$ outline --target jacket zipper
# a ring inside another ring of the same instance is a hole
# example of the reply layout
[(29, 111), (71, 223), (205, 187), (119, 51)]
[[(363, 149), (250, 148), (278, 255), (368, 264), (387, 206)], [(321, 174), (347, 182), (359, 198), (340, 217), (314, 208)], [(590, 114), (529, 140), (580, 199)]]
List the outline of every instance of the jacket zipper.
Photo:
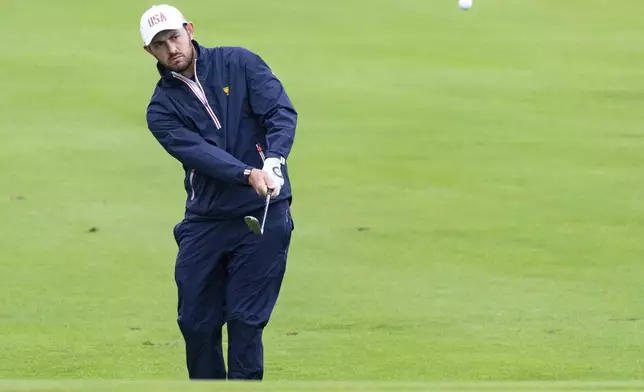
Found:
[[(172, 75), (186, 84), (202, 104), (213, 121), (218, 130), (221, 129), (221, 124), (208, 102), (205, 92), (199, 81), (197, 73), (196, 60), (194, 62), (194, 68), (195, 82), (189, 79), (180, 74), (173, 72)], [(194, 200), (196, 196), (193, 180), (195, 175), (195, 169), (192, 169), (189, 177), (189, 181), (191, 192), (191, 200)]]
[(192, 169), (189, 178), (189, 182), (191, 190), (191, 200), (194, 200), (195, 198), (195, 189), (193, 184), (193, 180), (195, 175), (195, 169)]
[(206, 96), (205, 91), (199, 81), (197, 74), (196, 59), (194, 62), (194, 71), (195, 81), (192, 80), (182, 75), (175, 72), (172, 72), (173, 77), (177, 78), (186, 84), (202, 104), (213, 121), (218, 130), (221, 129), (221, 124), (216, 115), (209, 104)]
[(265, 156), (263, 152), (263, 149), (260, 143), (256, 143), (256, 147), (259, 154), (263, 163), (265, 160)]

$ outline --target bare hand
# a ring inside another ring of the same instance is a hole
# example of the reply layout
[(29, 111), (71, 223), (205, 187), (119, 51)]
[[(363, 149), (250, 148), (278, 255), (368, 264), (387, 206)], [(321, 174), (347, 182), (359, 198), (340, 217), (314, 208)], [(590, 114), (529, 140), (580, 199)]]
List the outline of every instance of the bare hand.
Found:
[(248, 179), (249, 183), (258, 195), (262, 196), (266, 196), (270, 190), (274, 189), (274, 185), (270, 178), (269, 174), (265, 171), (258, 169), (252, 169)]

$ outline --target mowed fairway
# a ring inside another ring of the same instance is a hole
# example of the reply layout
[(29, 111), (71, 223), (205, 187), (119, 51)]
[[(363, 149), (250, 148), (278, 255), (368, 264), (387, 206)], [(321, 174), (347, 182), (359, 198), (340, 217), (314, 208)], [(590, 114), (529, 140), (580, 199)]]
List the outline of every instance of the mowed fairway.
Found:
[[(240, 45), (260, 53), (284, 83), (301, 117), (289, 165), (295, 193), (293, 210), (296, 228), (282, 295), (265, 335), (266, 381), (366, 381), (433, 382), (534, 381), (517, 389), (556, 390), (590, 389), (589, 384), (537, 384), (542, 381), (623, 381), (644, 379), (644, 30), (641, 0), (478, 0), (470, 12), (459, 11), (456, 0), (196, 1), (174, 1), (195, 24), (197, 41), (205, 45)], [(183, 342), (175, 322), (176, 296), (172, 226), (182, 218), (184, 197), (181, 166), (160, 147), (146, 128), (145, 109), (158, 76), (152, 58), (143, 51), (137, 23), (148, 1), (2, 0), (0, 55), (3, 76), (0, 103), (0, 380), (185, 380)], [(263, 386), (267, 390), (438, 390), (444, 384), (306, 384)], [(0, 390), (81, 390), (89, 384), (29, 384), (0, 382)], [(632, 384), (603, 384), (597, 390), (634, 389)], [(151, 384), (150, 390), (179, 390), (170, 385)], [(93, 387), (119, 390), (119, 384), (98, 384)]]

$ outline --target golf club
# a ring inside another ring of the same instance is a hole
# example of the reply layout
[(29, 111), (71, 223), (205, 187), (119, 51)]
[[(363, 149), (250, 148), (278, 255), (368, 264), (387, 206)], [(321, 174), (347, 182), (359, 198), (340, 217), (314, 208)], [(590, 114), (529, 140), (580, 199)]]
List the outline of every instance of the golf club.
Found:
[(261, 224), (259, 223), (258, 219), (252, 216), (246, 216), (245, 219), (247, 226), (256, 234), (263, 235), (265, 222), (271, 196), (270, 190), (267, 194), (265, 204), (264, 212)]
[[(268, 192), (266, 196), (264, 212), (261, 225), (256, 217), (250, 216), (245, 216), (245, 221), (248, 227), (256, 234), (263, 235), (264, 230), (264, 226), (271, 197), (272, 189), (268, 189)], [(261, 146), (259, 143), (255, 145), (257, 149), (263, 162), (265, 161), (265, 157)]]

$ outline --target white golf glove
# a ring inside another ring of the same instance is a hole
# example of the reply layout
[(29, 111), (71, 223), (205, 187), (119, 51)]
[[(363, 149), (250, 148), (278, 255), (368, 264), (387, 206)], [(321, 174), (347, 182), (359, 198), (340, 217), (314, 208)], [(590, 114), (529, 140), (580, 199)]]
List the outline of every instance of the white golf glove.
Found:
[(262, 170), (266, 172), (269, 176), (274, 185), (272, 197), (277, 197), (280, 193), (281, 188), (284, 184), (284, 180), (283, 175), (281, 169), (281, 160), (278, 158), (265, 158), (264, 165)]

